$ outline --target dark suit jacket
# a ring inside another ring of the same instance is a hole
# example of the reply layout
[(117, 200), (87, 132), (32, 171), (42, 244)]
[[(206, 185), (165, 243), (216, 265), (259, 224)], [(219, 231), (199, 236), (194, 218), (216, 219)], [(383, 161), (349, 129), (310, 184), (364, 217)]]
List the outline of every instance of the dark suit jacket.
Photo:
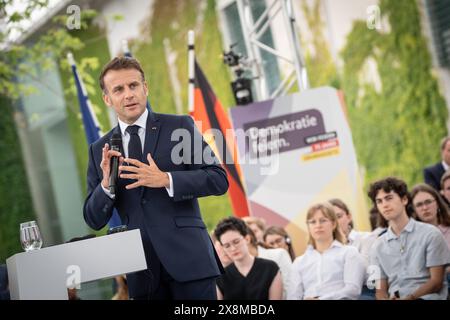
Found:
[(10, 295), (8, 281), (8, 276), (7, 269), (6, 265), (2, 264), (1, 266), (0, 264), (0, 300), (10, 300)]
[[(110, 141), (113, 132), (120, 132), (119, 125), (89, 147), (88, 185), (88, 195), (84, 205), (84, 219), (91, 228), (98, 230), (106, 225), (112, 214), (113, 207), (117, 208), (123, 223), (128, 225), (128, 229), (140, 229), (146, 254), (147, 262), (151, 266), (151, 256), (150, 252), (153, 248), (162, 264), (168, 272), (176, 281), (183, 282), (218, 276), (224, 271), (215, 251), (201, 216), (197, 199), (199, 197), (224, 194), (228, 188), (228, 182), (226, 174), (194, 125), (191, 117), (160, 114), (149, 112), (147, 123), (144, 149), (142, 162), (148, 163), (146, 154), (150, 153), (160, 170), (171, 173), (175, 197), (169, 197), (167, 189), (142, 187), (127, 191), (124, 186), (133, 182), (127, 179), (119, 179), (118, 191), (114, 200), (108, 197), (101, 187), (102, 173), (100, 166), (103, 145)], [(174, 163), (171, 159), (171, 153), (175, 146), (176, 154), (184, 156), (181, 163)], [(174, 129), (184, 129), (178, 137), (172, 141), (171, 137)], [(210, 154), (209, 160), (198, 156), (202, 152)], [(180, 141), (184, 141), (186, 149), (180, 151)], [(137, 291), (130, 284), (130, 291)], [(194, 144), (201, 147), (193, 150)]]
[(436, 189), (437, 191), (441, 191), (440, 181), (445, 171), (445, 170), (441, 162), (439, 162), (432, 166), (428, 167), (426, 167), (423, 171), (425, 184), (426, 183), (430, 185)]

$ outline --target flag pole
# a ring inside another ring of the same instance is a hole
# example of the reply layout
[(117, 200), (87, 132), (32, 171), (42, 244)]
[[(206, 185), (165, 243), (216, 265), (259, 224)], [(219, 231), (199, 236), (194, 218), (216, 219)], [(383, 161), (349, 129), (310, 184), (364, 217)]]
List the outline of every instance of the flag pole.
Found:
[[(103, 132), (100, 125), (90, 101), (88, 98), (88, 94), (81, 77), (78, 76), (78, 81), (81, 91), (82, 96), (85, 98), (86, 105), (91, 117), (94, 124), (98, 132), (98, 138), (102, 136)], [(71, 67), (75, 77), (78, 72), (77, 71), (76, 63), (72, 53), (68, 51), (67, 56), (67, 60)], [(89, 144), (93, 142), (94, 141), (88, 141)], [(77, 81), (76, 77), (75, 80)]]
[[(75, 60), (72, 53), (69, 52), (67, 55), (67, 59), (70, 66), (72, 70), (78, 95), (80, 110), (81, 113), (87, 141), (88, 145), (92, 144), (102, 136), (103, 136), (102, 130), (100, 128), (99, 122), (97, 118), (93, 108), (88, 97), (88, 94), (81, 77), (78, 73)], [(122, 221), (116, 209), (114, 209), (111, 217), (108, 223), (110, 227), (115, 227), (121, 225)]]
[(122, 42), (122, 49), (124, 56), (129, 57), (131, 57), (131, 53), (129, 49), (128, 42), (126, 39), (123, 39)]
[(194, 82), (195, 66), (195, 53), (194, 48), (195, 34), (193, 30), (189, 30), (188, 33), (188, 75), (189, 79), (188, 90), (188, 110), (190, 115), (192, 115), (194, 110), (194, 94), (195, 86)]

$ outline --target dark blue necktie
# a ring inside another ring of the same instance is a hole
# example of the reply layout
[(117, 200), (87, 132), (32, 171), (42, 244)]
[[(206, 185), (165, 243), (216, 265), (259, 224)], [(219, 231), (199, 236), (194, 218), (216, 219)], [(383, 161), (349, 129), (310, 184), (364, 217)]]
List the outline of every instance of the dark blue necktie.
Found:
[(142, 161), (142, 147), (140, 138), (138, 134), (138, 131), (140, 127), (136, 125), (132, 125), (127, 127), (126, 130), (130, 135), (130, 139), (128, 145), (128, 158), (136, 159), (137, 160)]

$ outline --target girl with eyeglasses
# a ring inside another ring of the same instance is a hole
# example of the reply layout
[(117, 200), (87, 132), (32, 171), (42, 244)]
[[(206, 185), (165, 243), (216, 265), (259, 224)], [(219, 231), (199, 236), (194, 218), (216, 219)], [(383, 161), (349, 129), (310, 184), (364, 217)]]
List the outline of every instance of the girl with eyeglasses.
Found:
[(217, 298), (221, 300), (282, 300), (283, 288), (282, 278), (277, 264), (273, 261), (255, 257), (250, 253), (248, 244), (251, 240), (249, 233), (249, 229), (243, 220), (234, 217), (230, 217), (222, 220), (217, 226), (214, 232), (215, 236), (219, 241), (227, 254), (233, 262), (225, 268), (225, 273), (220, 276), (217, 280)]
[[(412, 202), (414, 211), (413, 216), (416, 220), (434, 225), (440, 230), (444, 237), (449, 248), (450, 248), (450, 210), (438, 192), (430, 186), (426, 184), (418, 184), (412, 189), (411, 194)], [(447, 267), (447, 274), (450, 274), (450, 267)]]
[(291, 300), (328, 300), (357, 299), (361, 292), (365, 271), (363, 259), (355, 247), (344, 245), (345, 239), (340, 230), (337, 218), (332, 206), (328, 203), (322, 203), (313, 206), (308, 210), (306, 220), (310, 239), (308, 247), (303, 255), (295, 259), (291, 270), (287, 298)]
[(276, 226), (270, 226), (265, 232), (263, 238), (265, 244), (267, 248), (281, 248), (286, 250), (289, 254), (292, 260), (294, 260), (296, 256), (292, 245), (292, 241), (288, 234), (282, 227)]

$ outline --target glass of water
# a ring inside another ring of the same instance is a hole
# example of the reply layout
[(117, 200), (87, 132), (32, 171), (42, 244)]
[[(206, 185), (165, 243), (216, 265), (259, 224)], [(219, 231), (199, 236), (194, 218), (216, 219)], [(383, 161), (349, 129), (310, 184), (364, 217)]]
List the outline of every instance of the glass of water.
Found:
[(22, 246), (25, 251), (30, 251), (40, 249), (43, 243), (39, 228), (35, 221), (29, 221), (20, 224), (20, 240)]

